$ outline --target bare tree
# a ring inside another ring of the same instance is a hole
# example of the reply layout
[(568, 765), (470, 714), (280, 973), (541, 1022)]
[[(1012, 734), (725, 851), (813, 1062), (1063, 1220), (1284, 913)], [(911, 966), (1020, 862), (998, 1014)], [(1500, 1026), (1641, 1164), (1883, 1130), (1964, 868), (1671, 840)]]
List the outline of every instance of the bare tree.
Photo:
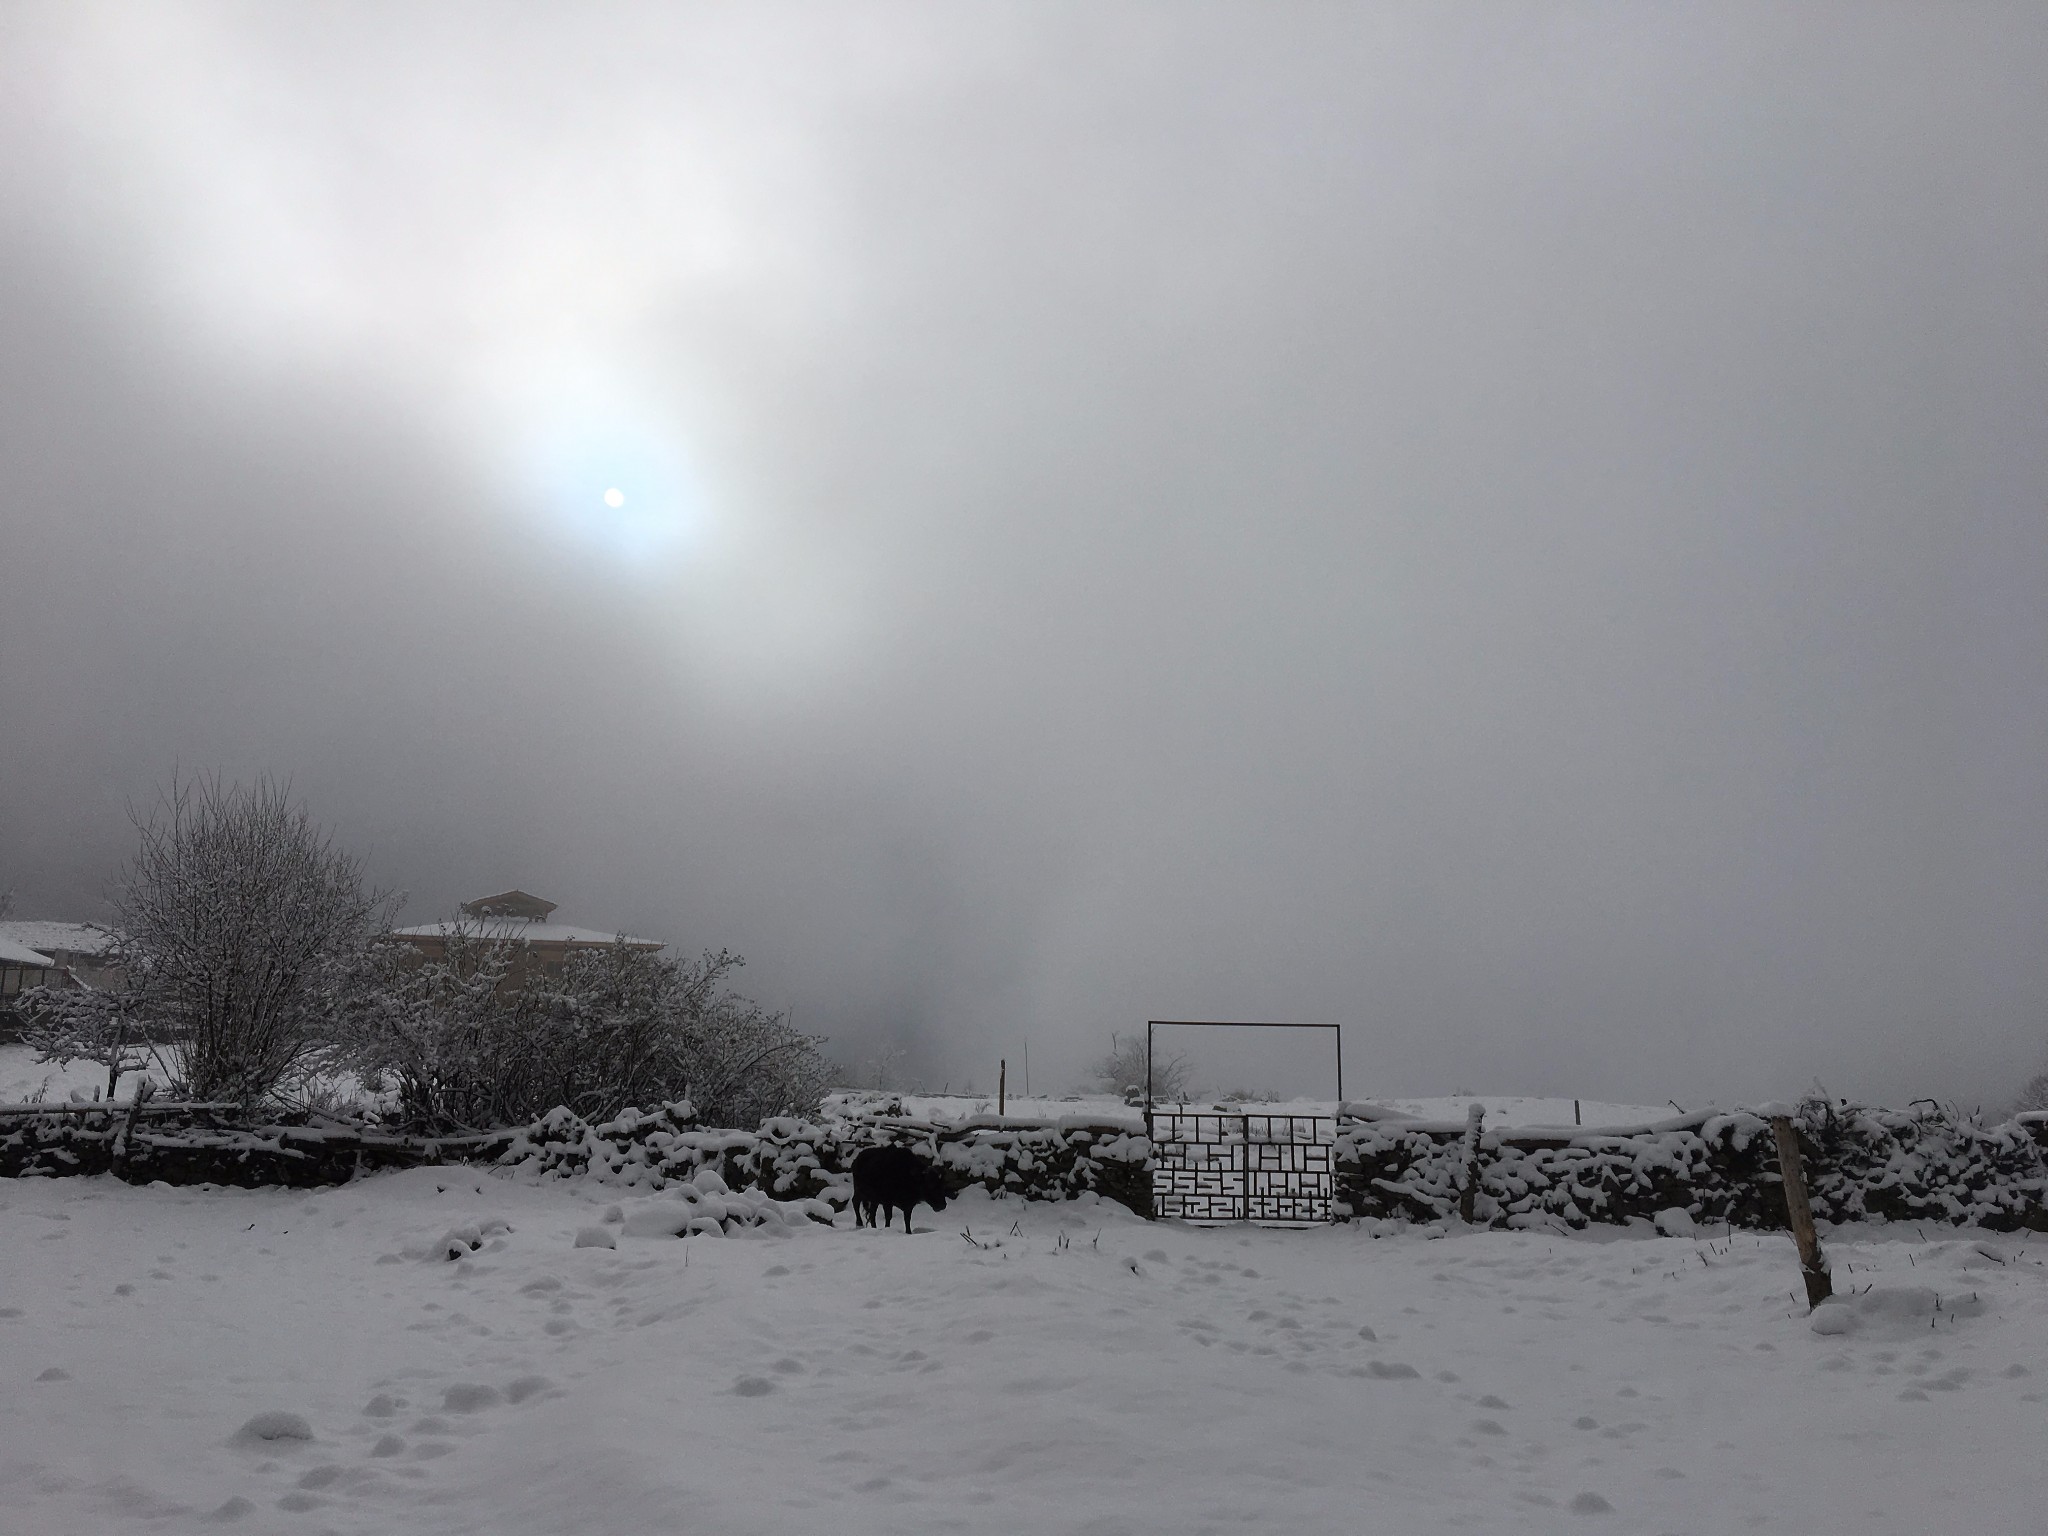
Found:
[(216, 778), (171, 783), (148, 816), (135, 816), (140, 842), (115, 901), (128, 1008), (156, 1035), (182, 1090), (195, 1097), (252, 1102), (266, 1095), (321, 1044), (373, 937), (389, 920), (391, 901), (366, 889), (360, 861), (337, 848), (285, 785), (263, 777), (245, 788)]
[(867, 1075), (872, 1078), (872, 1087), (879, 1092), (889, 1092), (898, 1085), (894, 1082), (906, 1053), (901, 1047), (889, 1046), (880, 1050), (867, 1064)]
[(22, 995), (18, 1005), (25, 1022), (23, 1041), (37, 1052), (37, 1061), (66, 1065), (79, 1059), (93, 1062), (107, 1072), (106, 1100), (113, 1100), (122, 1076), (147, 1070), (155, 1058), (137, 1013), (137, 1000), (131, 993), (99, 990), (82, 986), (68, 988), (37, 987)]
[(2017, 1112), (2048, 1110), (2048, 1070), (2033, 1077), (2021, 1091), (2013, 1109)]
[[(1144, 1038), (1136, 1035), (1125, 1037), (1112, 1032), (1109, 1052), (1095, 1063), (1092, 1072), (1093, 1081), (1106, 1091), (1131, 1097), (1133, 1091), (1142, 1095), (1147, 1083), (1147, 1050)], [(1184, 1051), (1164, 1056), (1155, 1052), (1151, 1065), (1151, 1087), (1155, 1099), (1171, 1102), (1185, 1101), (1192, 1089), (1192, 1069)]]

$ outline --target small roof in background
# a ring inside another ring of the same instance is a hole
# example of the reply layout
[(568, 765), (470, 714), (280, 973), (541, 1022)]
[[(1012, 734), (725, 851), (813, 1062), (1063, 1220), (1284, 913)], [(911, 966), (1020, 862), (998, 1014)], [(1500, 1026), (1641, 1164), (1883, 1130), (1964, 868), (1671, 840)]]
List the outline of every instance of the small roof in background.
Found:
[(520, 890), (513, 890), (465, 902), (459, 908), (465, 916), (485, 918), (511, 918), (542, 922), (555, 910), (557, 905)]
[(657, 951), (666, 947), (664, 943), (626, 934), (518, 919), (456, 919), (394, 929), (391, 937), (407, 939), (445, 939), (456, 936), (539, 944), (560, 943), (570, 947), (605, 947), (620, 942), (633, 949)]
[(0, 964), (48, 968), (54, 967), (56, 963), (52, 958), (0, 934)]
[[(7, 943), (46, 953), (60, 950), (82, 955), (101, 956), (116, 947), (116, 934), (98, 924), (32, 920), (0, 920), (0, 943)], [(15, 963), (55, 963), (47, 960)]]

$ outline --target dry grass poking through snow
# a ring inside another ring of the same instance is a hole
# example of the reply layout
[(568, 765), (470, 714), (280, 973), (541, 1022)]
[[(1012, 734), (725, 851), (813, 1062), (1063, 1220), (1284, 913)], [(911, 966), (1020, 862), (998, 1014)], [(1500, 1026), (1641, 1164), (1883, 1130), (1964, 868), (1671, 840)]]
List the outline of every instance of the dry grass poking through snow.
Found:
[(1881, 1289), (1818, 1333), (1788, 1294), (1797, 1281), (1788, 1240), (1479, 1234), (1440, 1239), (1150, 1226), (1110, 1206), (997, 1204), (974, 1195), (917, 1234), (843, 1230), (758, 1238), (618, 1237), (616, 1248), (573, 1246), (618, 1192), (426, 1169), (311, 1195), (131, 1188), (99, 1179), (0, 1187), (0, 1532), (232, 1531), (422, 1533), (1149, 1532), (1911, 1532), (2042, 1529), (2041, 1427), (2048, 1368), (2048, 1242), (1871, 1227), (1833, 1241), (1840, 1283)]

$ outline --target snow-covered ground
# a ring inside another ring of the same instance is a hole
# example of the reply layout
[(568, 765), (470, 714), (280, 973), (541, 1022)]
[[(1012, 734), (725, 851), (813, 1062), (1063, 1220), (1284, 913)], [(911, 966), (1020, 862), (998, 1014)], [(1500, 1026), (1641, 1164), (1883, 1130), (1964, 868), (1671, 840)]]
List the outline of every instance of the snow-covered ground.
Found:
[[(0, 1046), (0, 1105), (36, 1102), (63, 1103), (77, 1097), (87, 1100), (105, 1096), (107, 1074), (104, 1067), (80, 1060), (61, 1066), (36, 1060), (34, 1050), (18, 1045)], [(150, 1076), (161, 1090), (168, 1085), (169, 1075), (160, 1064), (154, 1064), (144, 1073), (123, 1073), (115, 1094), (123, 1102), (132, 1096), (140, 1076)], [(362, 1102), (373, 1101), (351, 1073), (320, 1079), (321, 1085)]]
[[(572, 1246), (605, 1209), (674, 1197), (429, 1168), (309, 1194), (128, 1187), (105, 1179), (0, 1183), (0, 1533), (43, 1536), (125, 1530), (393, 1533), (1069, 1533), (1570, 1531), (1855, 1533), (2042, 1530), (2048, 1498), (2040, 1451), (2048, 1373), (2048, 1242), (1909, 1228), (1844, 1230), (1828, 1240), (1841, 1284), (1884, 1287), (1861, 1310), (1825, 1309), (1826, 1334), (1805, 1316), (1789, 1239), (1487, 1233), (1374, 1237), (1355, 1226), (1302, 1231), (1203, 1229), (1143, 1222), (1111, 1205), (963, 1201), (903, 1232), (817, 1228), (787, 1237), (617, 1238), (617, 1248)], [(311, 1439), (236, 1439), (261, 1414), (299, 1415)], [(463, 1225), (484, 1245), (451, 1262), (441, 1238)]]
[[(1426, 1098), (1375, 1098), (1369, 1102), (1420, 1118), (1463, 1121), (1470, 1103), (1484, 1105), (1488, 1126), (1572, 1125), (1574, 1100), (1516, 1096), (1453, 1096)], [(0, 1044), (0, 1105), (41, 1098), (62, 1103), (76, 1090), (90, 1098), (95, 1088), (105, 1090), (105, 1069), (81, 1061), (62, 1068), (36, 1061), (27, 1047)], [(1093, 1094), (1061, 1097), (1007, 1097), (1004, 1109), (1011, 1116), (1044, 1118), (1088, 1114), (1123, 1120), (1135, 1113), (1114, 1095)], [(855, 1093), (848, 1096), (869, 1101), (900, 1100), (907, 1115), (934, 1120), (961, 1120), (977, 1113), (994, 1114), (997, 1101), (989, 1095)], [(1584, 1124), (1590, 1127), (1636, 1124), (1663, 1119), (1679, 1112), (1670, 1105), (1630, 1105), (1584, 1100), (1578, 1107)], [(1244, 1105), (1252, 1111), (1331, 1114), (1335, 1106), (1328, 1101), (1290, 1100)], [(124, 1099), (133, 1089), (133, 1078), (124, 1078), (119, 1093)], [(1688, 1102), (1687, 1110), (1706, 1107)]]
[[(1362, 1101), (1425, 1119), (1463, 1121), (1472, 1103), (1483, 1105), (1488, 1126), (1507, 1127), (1572, 1125), (1575, 1100), (1522, 1096), (1454, 1095), (1428, 1098), (1374, 1098)], [(1002, 1107), (1009, 1116), (1040, 1117), (1093, 1114), (1119, 1119), (1136, 1113), (1115, 1096), (1094, 1094), (1059, 1097), (1007, 1097)], [(993, 1095), (853, 1094), (870, 1101), (899, 1100), (907, 1114), (922, 1119), (959, 1120), (976, 1113), (995, 1114), (998, 1105)], [(1633, 1105), (1586, 1100), (1577, 1104), (1582, 1124), (1591, 1127), (1640, 1124), (1669, 1118), (1681, 1112), (1671, 1104)], [(1293, 1099), (1230, 1105), (1258, 1113), (1332, 1114), (1336, 1106), (1328, 1100)], [(1194, 1108), (1210, 1108), (1210, 1101), (1196, 1101)], [(1687, 1104), (1686, 1109), (1706, 1108), (1704, 1104)]]
[[(0, 1105), (34, 1101), (65, 1102), (76, 1089), (90, 1099), (95, 1088), (104, 1093), (107, 1075), (104, 1068), (88, 1062), (74, 1062), (62, 1067), (49, 1063), (38, 1063), (32, 1049), (17, 1045), (0, 1045)], [(133, 1090), (133, 1078), (125, 1075), (117, 1092), (125, 1099)]]

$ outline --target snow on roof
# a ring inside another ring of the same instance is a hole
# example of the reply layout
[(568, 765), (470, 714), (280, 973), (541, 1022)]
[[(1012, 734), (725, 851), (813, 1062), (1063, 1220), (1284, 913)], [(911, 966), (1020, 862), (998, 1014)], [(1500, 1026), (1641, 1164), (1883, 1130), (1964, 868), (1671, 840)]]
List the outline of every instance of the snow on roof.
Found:
[(463, 902), (460, 909), (465, 916), (544, 921), (556, 910), (556, 904), (518, 889), (514, 889), (496, 895)]
[(395, 937), (441, 938), (456, 934), (464, 934), (496, 940), (501, 939), (517, 942), (546, 943), (552, 942), (574, 945), (609, 945), (622, 942), (630, 946), (654, 949), (666, 947), (660, 942), (629, 935), (545, 922), (498, 919), (480, 922), (474, 919), (453, 919), (394, 930)]
[(102, 955), (114, 947), (117, 937), (109, 930), (97, 924), (33, 920), (0, 920), (0, 943), (8, 942), (46, 953), (60, 950), (89, 955)]
[(49, 968), (57, 964), (52, 958), (22, 944), (13, 941), (4, 934), (0, 934), (0, 964)]

